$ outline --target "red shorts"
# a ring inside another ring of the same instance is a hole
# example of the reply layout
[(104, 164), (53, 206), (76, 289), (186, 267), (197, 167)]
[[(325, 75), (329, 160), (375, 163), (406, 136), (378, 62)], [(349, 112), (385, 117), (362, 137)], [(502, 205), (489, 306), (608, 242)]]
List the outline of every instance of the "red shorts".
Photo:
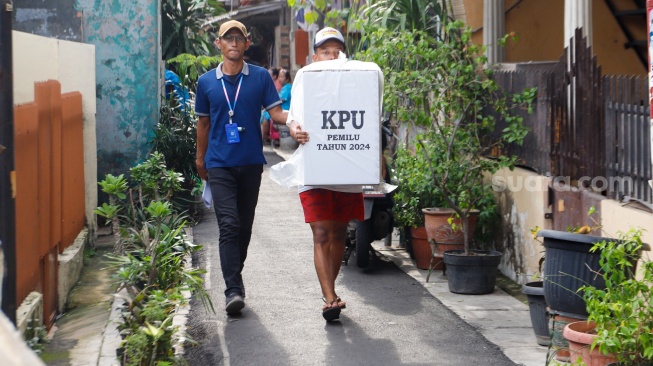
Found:
[(299, 193), (303, 208), (306, 223), (330, 220), (342, 222), (348, 222), (353, 219), (364, 220), (364, 205), (362, 193), (349, 193), (333, 191), (325, 189), (313, 189)]

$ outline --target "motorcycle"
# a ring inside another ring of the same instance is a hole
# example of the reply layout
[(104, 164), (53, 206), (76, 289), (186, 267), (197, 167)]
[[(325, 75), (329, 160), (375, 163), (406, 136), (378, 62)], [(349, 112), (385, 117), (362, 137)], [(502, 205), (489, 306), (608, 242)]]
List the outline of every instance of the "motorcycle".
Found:
[[(389, 244), (390, 235), (393, 231), (394, 221), (392, 210), (394, 203), (392, 197), (392, 193), (388, 193), (381, 191), (375, 191), (373, 186), (363, 186), (363, 193), (365, 209), (364, 221), (356, 220), (352, 220), (348, 224), (344, 262), (347, 266), (351, 255), (355, 251), (356, 265), (360, 268), (365, 268), (369, 265), (370, 253), (376, 255), (370, 244), (376, 240), (387, 239), (386, 245)], [(387, 138), (393, 136), (392, 131), (388, 128), (389, 120), (385, 120), (382, 125), (382, 151), (384, 151), (387, 144)], [(389, 173), (389, 168), (384, 160), (386, 166), (384, 180), (388, 183), (390, 182)]]

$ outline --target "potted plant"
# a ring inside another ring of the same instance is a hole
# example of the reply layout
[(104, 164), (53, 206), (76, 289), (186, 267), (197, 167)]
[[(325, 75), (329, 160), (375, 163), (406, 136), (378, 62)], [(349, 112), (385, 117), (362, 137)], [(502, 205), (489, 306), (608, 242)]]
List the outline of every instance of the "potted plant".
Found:
[[(371, 44), (365, 55), (383, 68), (386, 79), (385, 90), (385, 108), (394, 111), (397, 121), (425, 129), (414, 144), (419, 146), (426, 163), (429, 183), (441, 192), (446, 206), (454, 211), (448, 223), (463, 233), (464, 250), (444, 253), (450, 291), (460, 293), (486, 293), (493, 292), (496, 272), (502, 253), (495, 251), (475, 251), (471, 249), (474, 234), (470, 229), (470, 215), (485, 203), (492, 202), (492, 187), (484, 182), (484, 174), (491, 174), (504, 167), (513, 167), (516, 157), (500, 156), (491, 159), (487, 156), (507, 143), (520, 143), (527, 132), (521, 118), (510, 115), (508, 110), (519, 104), (530, 105), (536, 94), (534, 90), (510, 97), (500, 93), (497, 86), (482, 67), (486, 60), (479, 47), (471, 43), (471, 30), (463, 28), (463, 23), (443, 17), (441, 31), (435, 35), (418, 30), (395, 31), (380, 29), (366, 36)], [(501, 118), (506, 125), (498, 138), (491, 139), (487, 137), (495, 128), (494, 116)], [(494, 211), (486, 205), (479, 215), (492, 216)], [(460, 224), (455, 224), (456, 217), (460, 219)]]
[(631, 239), (625, 236), (616, 239), (602, 236), (589, 235), (589, 233), (600, 231), (601, 226), (598, 219), (591, 217), (598, 214), (593, 206), (588, 210), (588, 215), (597, 225), (593, 227), (585, 226), (570, 228), (566, 231), (552, 230), (538, 230), (536, 236), (541, 238), (546, 252), (546, 258), (543, 271), (544, 289), (545, 297), (551, 313), (581, 320), (587, 319), (589, 313), (581, 290), (585, 285), (598, 289), (604, 289), (606, 285), (604, 278), (600, 275), (602, 247), (599, 243), (611, 243), (615, 246), (628, 245)]
[[(598, 272), (604, 283), (603, 288), (586, 285), (581, 288), (580, 292), (585, 300), (589, 323), (584, 321), (579, 325), (569, 324), (565, 329), (565, 338), (570, 337), (570, 348), (573, 339), (582, 337), (578, 333), (592, 333), (586, 349), (594, 351), (607, 360), (618, 361), (618, 365), (641, 366), (653, 365), (653, 273), (653, 261), (645, 258), (639, 262), (640, 267), (636, 274), (636, 265), (642, 250), (650, 250), (649, 246), (641, 242), (641, 230), (634, 228), (625, 233), (620, 233), (618, 240), (606, 240), (598, 242), (593, 246), (592, 251), (600, 253), (600, 268)], [(583, 362), (594, 365), (586, 351), (576, 354), (571, 349), (572, 360), (583, 354)]]
[(442, 205), (444, 201), (440, 191), (430, 183), (426, 162), (420, 151), (421, 147), (417, 146), (418, 151), (412, 151), (404, 147), (398, 150), (394, 163), (394, 181), (398, 186), (393, 197), (395, 204), (393, 208), (393, 212), (397, 225), (403, 232), (405, 237), (410, 237), (410, 249), (416, 263), (417, 268), (424, 269), (434, 268), (438, 269), (442, 268), (442, 258), (434, 255), (432, 248), (429, 244), (424, 222), (423, 208)]
[(539, 263), (539, 269), (537, 277), (537, 280), (526, 283), (522, 287), (522, 293), (526, 295), (529, 307), (529, 311), (531, 322), (536, 338), (537, 344), (544, 346), (551, 346), (551, 332), (549, 328), (549, 313), (547, 309), (547, 305), (544, 294), (543, 286), (543, 282), (541, 279), (542, 266), (544, 262), (544, 257), (541, 257)]

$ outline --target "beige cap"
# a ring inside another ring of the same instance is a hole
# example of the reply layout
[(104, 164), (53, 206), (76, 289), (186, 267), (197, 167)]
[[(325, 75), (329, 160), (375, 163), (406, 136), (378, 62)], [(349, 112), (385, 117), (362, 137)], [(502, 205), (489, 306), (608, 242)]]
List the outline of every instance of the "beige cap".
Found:
[(246, 27), (240, 22), (235, 20), (229, 20), (221, 25), (218, 33), (219, 37), (223, 37), (230, 29), (234, 28), (238, 29), (246, 38), (248, 34)]
[(341, 43), (345, 48), (345, 41), (341, 33), (337, 30), (331, 27), (326, 27), (316, 33), (314, 41), (314, 49), (316, 49), (324, 43), (329, 40), (335, 40)]

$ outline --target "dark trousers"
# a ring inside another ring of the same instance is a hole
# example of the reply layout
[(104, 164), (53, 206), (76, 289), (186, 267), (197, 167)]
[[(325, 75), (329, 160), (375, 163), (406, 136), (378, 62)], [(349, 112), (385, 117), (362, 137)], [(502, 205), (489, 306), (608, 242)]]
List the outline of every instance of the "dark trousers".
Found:
[(225, 295), (236, 293), (242, 295), (242, 278), (241, 274), (247, 254), (258, 198), (263, 168), (263, 165), (251, 165), (247, 166), (222, 168), (212, 168), (208, 170), (209, 182), (219, 229), (219, 250), (221, 267), (226, 286)]

